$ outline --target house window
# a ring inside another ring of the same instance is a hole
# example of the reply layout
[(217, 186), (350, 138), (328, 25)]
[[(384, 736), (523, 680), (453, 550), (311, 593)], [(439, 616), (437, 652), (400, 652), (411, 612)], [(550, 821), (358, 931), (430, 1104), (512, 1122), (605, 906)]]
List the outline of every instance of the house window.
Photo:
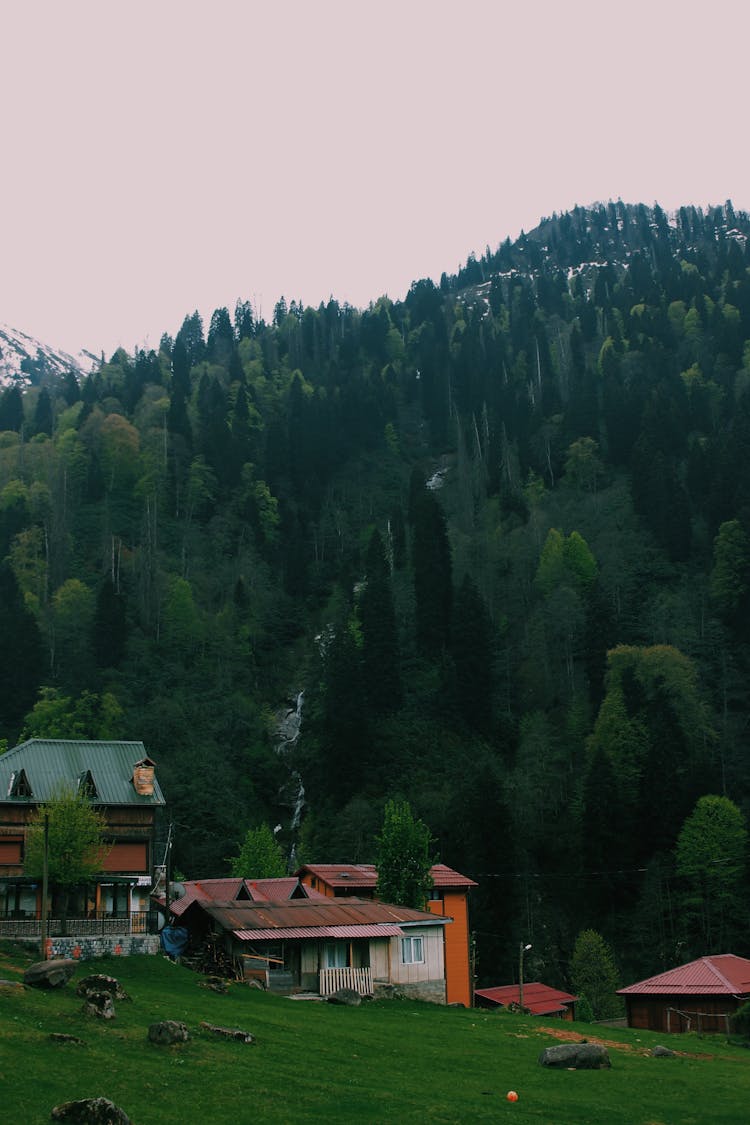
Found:
[(6, 865), (20, 865), (23, 860), (23, 836), (7, 836), (0, 838), (0, 866)]
[(346, 942), (326, 942), (323, 947), (323, 968), (334, 968), (347, 967), (349, 963), (349, 944)]
[(423, 963), (424, 957), (423, 938), (420, 936), (410, 936), (401, 938), (401, 945), (402, 963), (406, 964)]
[(22, 768), (18, 773), (13, 772), (10, 777), (7, 796), (10, 798), (33, 798), (33, 793), (24, 769)]
[(79, 776), (78, 783), (78, 792), (79, 796), (92, 801), (98, 799), (98, 792), (90, 770), (86, 770)]

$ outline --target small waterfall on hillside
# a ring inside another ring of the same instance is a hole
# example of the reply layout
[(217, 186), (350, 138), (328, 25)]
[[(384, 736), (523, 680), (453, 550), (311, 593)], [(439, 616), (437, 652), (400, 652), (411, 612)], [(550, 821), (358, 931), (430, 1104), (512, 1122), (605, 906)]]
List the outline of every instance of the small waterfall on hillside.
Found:
[(288, 870), (293, 870), (296, 865), (296, 837), (300, 824), (305, 801), (305, 792), (302, 778), (298, 770), (292, 767), (289, 760), (299, 738), (301, 730), (304, 699), (304, 691), (300, 690), (294, 698), (294, 705), (280, 713), (277, 729), (276, 753), (289, 769), (289, 780), (280, 787), (279, 796), (282, 803), (292, 809), (290, 825), (291, 844), (288, 859)]

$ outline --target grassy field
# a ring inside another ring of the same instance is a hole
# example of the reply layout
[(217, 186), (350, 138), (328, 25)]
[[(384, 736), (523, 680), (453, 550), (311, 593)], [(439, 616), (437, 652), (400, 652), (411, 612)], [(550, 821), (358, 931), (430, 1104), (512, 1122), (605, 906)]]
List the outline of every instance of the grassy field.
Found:
[[(750, 1052), (716, 1037), (669, 1036), (398, 1001), (371, 1002), (356, 1009), (281, 998), (233, 983), (225, 996), (201, 988), (203, 979), (159, 956), (83, 962), (72, 982), (60, 991), (0, 989), (0, 1119), (4, 1125), (41, 1125), (48, 1122), (53, 1105), (80, 1097), (105, 1096), (124, 1108), (136, 1125), (242, 1125), (253, 1122), (438, 1122), (506, 1122), (552, 1125), (744, 1125), (750, 1118)], [(606, 1071), (554, 1071), (538, 1066), (539, 1051), (556, 1041), (553, 1032), (570, 1031), (607, 1041), (613, 1069)], [(109, 1022), (83, 1017), (75, 981), (95, 971), (117, 976), (133, 1002), (116, 1002), (117, 1018)], [(156, 1047), (147, 1041), (148, 1024), (161, 1019), (178, 1019), (189, 1025), (191, 1041), (171, 1047)], [(19, 980), (31, 958), (16, 946), (0, 946), (0, 980)], [(216, 1038), (199, 1026), (203, 1021), (245, 1029), (258, 1037), (256, 1046)], [(648, 1048), (664, 1041), (681, 1055), (673, 1059), (650, 1058)], [(54, 1043), (49, 1037), (54, 1031), (78, 1036), (87, 1046)], [(519, 1101), (509, 1104), (505, 1093), (516, 1089)]]

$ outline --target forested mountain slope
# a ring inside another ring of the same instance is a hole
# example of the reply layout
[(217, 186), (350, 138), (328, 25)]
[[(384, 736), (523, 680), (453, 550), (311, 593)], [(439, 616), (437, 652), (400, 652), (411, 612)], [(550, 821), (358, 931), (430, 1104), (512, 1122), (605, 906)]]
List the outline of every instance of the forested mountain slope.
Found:
[[(403, 794), (434, 833), (436, 857), (479, 880), (473, 901), (481, 980), (511, 979), (519, 939), (533, 942), (533, 975), (561, 984), (576, 932), (592, 925), (611, 940), (625, 971), (646, 975), (694, 952), (748, 953), (744, 816), (750, 806), (748, 661), (750, 656), (750, 220), (730, 207), (664, 212), (617, 202), (557, 216), (439, 281), (416, 281), (402, 303), (380, 298), (367, 309), (279, 302), (269, 325), (246, 302), (215, 311), (206, 330), (196, 312), (155, 351), (115, 355), (92, 377), (0, 394), (0, 734), (139, 737), (157, 762), (176, 825), (176, 861), (187, 877), (223, 874), (250, 824), (282, 822), (284, 844), (308, 860), (370, 860), (386, 797)], [(304, 689), (303, 733), (281, 756), (276, 751), (277, 709)], [(714, 857), (690, 869), (681, 833), (700, 796), (717, 795), (693, 855)], [(300, 793), (297, 770), (306, 800), (299, 829), (291, 823)]]

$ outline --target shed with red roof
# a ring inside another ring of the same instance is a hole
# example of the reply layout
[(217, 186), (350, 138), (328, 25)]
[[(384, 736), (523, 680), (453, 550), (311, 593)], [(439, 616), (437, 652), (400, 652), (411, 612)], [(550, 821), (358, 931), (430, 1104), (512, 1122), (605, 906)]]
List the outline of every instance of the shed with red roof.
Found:
[(475, 1002), (477, 1007), (492, 1008), (524, 1008), (534, 1015), (554, 1016), (572, 1021), (575, 1017), (574, 1008), (577, 997), (539, 982), (530, 982), (523, 985), (523, 997), (518, 984), (507, 985), (475, 990)]
[(729, 1018), (740, 1006), (750, 999), (750, 960), (731, 954), (702, 957), (617, 991), (625, 998), (628, 1026), (667, 1032), (695, 1031), (702, 1032), (725, 1032), (729, 1030)]

